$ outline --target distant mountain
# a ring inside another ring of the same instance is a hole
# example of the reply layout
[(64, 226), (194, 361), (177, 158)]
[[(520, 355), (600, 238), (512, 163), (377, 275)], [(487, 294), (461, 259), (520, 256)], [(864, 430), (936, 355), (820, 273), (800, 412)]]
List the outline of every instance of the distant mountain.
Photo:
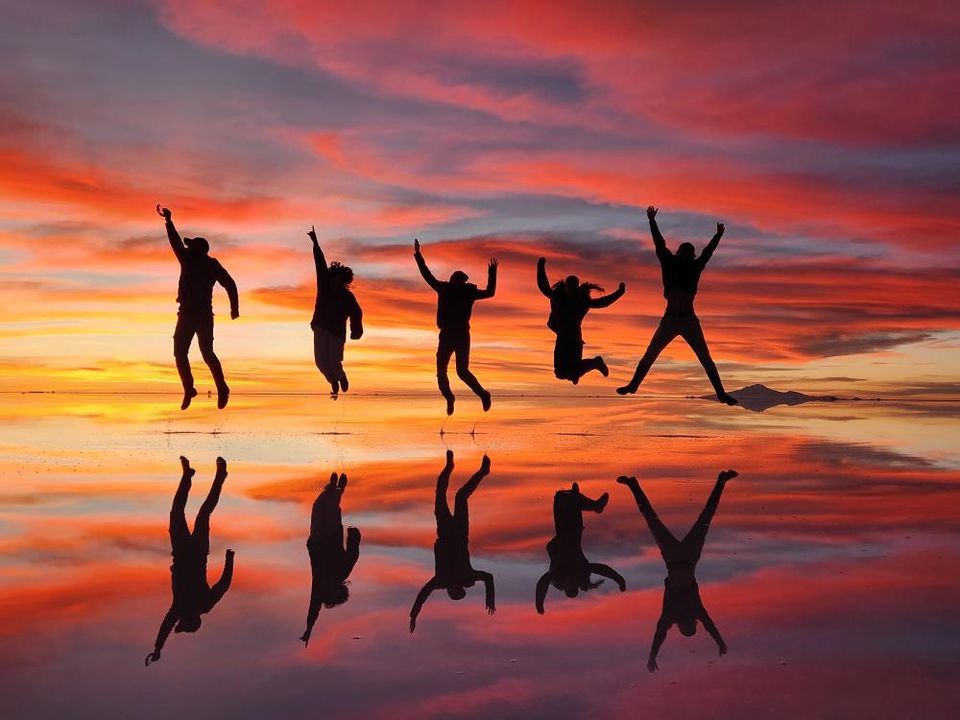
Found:
[[(748, 410), (756, 412), (763, 412), (769, 408), (782, 405), (793, 406), (810, 402), (831, 402), (839, 399), (835, 396), (814, 396), (794, 391), (780, 391), (769, 388), (761, 384), (754, 384), (729, 393), (739, 401), (740, 406)], [(701, 396), (705, 399), (715, 399), (713, 395)]]

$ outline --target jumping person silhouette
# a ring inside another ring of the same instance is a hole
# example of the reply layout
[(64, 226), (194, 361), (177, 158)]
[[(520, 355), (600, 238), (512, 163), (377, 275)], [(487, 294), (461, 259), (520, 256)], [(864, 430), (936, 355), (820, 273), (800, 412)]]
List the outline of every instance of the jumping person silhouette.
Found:
[(596, 500), (589, 499), (580, 492), (578, 483), (574, 482), (570, 490), (561, 490), (554, 493), (553, 512), (556, 535), (547, 543), (547, 550), (550, 561), (549, 569), (539, 580), (536, 587), (535, 603), (538, 614), (544, 614), (544, 603), (550, 584), (561, 590), (570, 598), (577, 597), (581, 591), (589, 591), (599, 586), (604, 580), (593, 582), (590, 578), (591, 574), (601, 575), (616, 582), (622, 593), (627, 588), (624, 578), (606, 564), (589, 562), (582, 550), (583, 510), (590, 510), (596, 513), (602, 513), (609, 499), (608, 493), (604, 493)]
[(434, 544), (435, 574), (420, 590), (411, 609), (409, 626), (411, 634), (415, 629), (417, 618), (425, 601), (434, 590), (445, 589), (451, 600), (462, 600), (466, 595), (466, 588), (473, 587), (476, 581), (482, 581), (485, 588), (485, 603), (488, 614), (495, 614), (495, 592), (493, 576), (489, 572), (479, 571), (472, 568), (469, 551), (469, 533), (468, 500), (490, 470), (490, 459), (484, 454), (480, 469), (456, 493), (453, 514), (449, 508), (446, 495), (454, 463), (453, 451), (446, 452), (446, 463), (437, 480), (435, 503), (437, 538)]
[(571, 275), (551, 286), (546, 273), (546, 258), (540, 257), (537, 266), (537, 283), (541, 293), (550, 300), (551, 309), (547, 325), (556, 335), (554, 354), (554, 373), (559, 380), (570, 380), (575, 386), (581, 377), (592, 370), (598, 370), (605, 378), (610, 374), (602, 356), (597, 356), (589, 360), (583, 360), (583, 349), (582, 322), (590, 309), (609, 307), (625, 293), (625, 284), (621, 282), (617, 290), (605, 296), (592, 298), (590, 294), (593, 290), (603, 291), (603, 287), (590, 283), (581, 283), (577, 275)]
[(346, 324), (349, 317), (352, 340), (360, 339), (363, 333), (361, 308), (349, 287), (353, 280), (353, 269), (333, 261), (328, 267), (313, 226), (307, 234), (312, 242), (317, 284), (315, 308), (311, 323), (314, 335), (314, 356), (316, 365), (331, 386), (331, 396), (336, 398), (340, 389), (347, 392), (349, 384), (342, 365), (346, 333)]
[(312, 508), (310, 536), (306, 542), (310, 559), (312, 578), (310, 601), (306, 621), (306, 629), (300, 639), (307, 645), (322, 605), (329, 609), (344, 603), (349, 599), (347, 581), (358, 559), (361, 537), (360, 531), (354, 527), (348, 528), (345, 548), (340, 502), (347, 483), (347, 475), (332, 473), (328, 484), (315, 500)]
[(169, 241), (181, 267), (177, 300), (179, 304), (178, 319), (174, 335), (174, 354), (184, 393), (181, 409), (187, 409), (197, 394), (188, 356), (190, 346), (196, 334), (203, 361), (208, 365), (217, 388), (219, 410), (227, 405), (230, 391), (225, 381), (221, 364), (213, 349), (213, 336), (214, 318), (212, 303), (213, 285), (218, 282), (223, 286), (229, 297), (232, 320), (239, 317), (237, 285), (232, 278), (217, 260), (209, 256), (209, 242), (203, 237), (181, 238), (171, 218), (171, 211), (157, 204), (156, 211), (164, 219)]
[(185, 515), (185, 508), (195, 471), (190, 466), (187, 457), (180, 456), (182, 476), (171, 507), (169, 529), (173, 560), (171, 570), (173, 601), (161, 624), (153, 651), (145, 659), (146, 666), (160, 659), (162, 649), (171, 631), (195, 633), (201, 626), (201, 615), (209, 612), (229, 589), (233, 573), (234, 550), (226, 549), (224, 567), (220, 579), (211, 587), (207, 580), (207, 558), (209, 550), (210, 517), (217, 504), (227, 474), (227, 465), (222, 457), (217, 457), (217, 470), (212, 486), (195, 519), (193, 532), (189, 530)]
[(419, 241), (414, 239), (414, 256), (421, 274), (426, 282), (438, 294), (437, 325), (440, 331), (436, 357), (438, 386), (447, 404), (447, 415), (453, 414), (455, 397), (450, 388), (447, 370), (451, 356), (455, 354), (456, 358), (455, 364), (458, 377), (481, 399), (483, 411), (490, 410), (492, 396), (481, 385), (469, 368), (470, 340), (471, 342), (469, 322), (475, 300), (490, 298), (495, 295), (498, 263), (494, 257), (488, 264), (488, 280), (486, 288), (481, 290), (475, 284), (469, 283), (467, 274), (459, 270), (452, 273), (448, 281), (439, 281), (430, 271), (421, 253)]
[(630, 382), (615, 391), (622, 395), (635, 393), (646, 375), (664, 348), (677, 336), (681, 336), (693, 350), (711, 382), (719, 401), (731, 405), (736, 405), (738, 401), (724, 390), (717, 368), (711, 357), (699, 320), (694, 311), (694, 300), (697, 293), (699, 277), (718, 246), (725, 229), (723, 223), (717, 223), (717, 230), (698, 258), (694, 246), (689, 242), (680, 243), (675, 255), (669, 250), (656, 222), (657, 207), (649, 206), (647, 212), (652, 236), (661, 268), (664, 293), (667, 303), (665, 312)]
[(659, 548), (667, 570), (667, 576), (664, 580), (664, 592), (661, 616), (658, 621), (648, 660), (648, 670), (653, 672), (659, 669), (656, 660), (660, 648), (670, 627), (675, 624), (682, 634), (689, 637), (696, 633), (697, 621), (701, 622), (718, 646), (720, 656), (726, 654), (727, 646), (703, 605), (695, 576), (696, 566), (700, 558), (711, 521), (718, 507), (726, 482), (739, 474), (733, 470), (721, 471), (703, 510), (694, 525), (682, 541), (678, 541), (658, 517), (635, 477), (620, 476), (617, 481), (630, 489), (641, 512)]

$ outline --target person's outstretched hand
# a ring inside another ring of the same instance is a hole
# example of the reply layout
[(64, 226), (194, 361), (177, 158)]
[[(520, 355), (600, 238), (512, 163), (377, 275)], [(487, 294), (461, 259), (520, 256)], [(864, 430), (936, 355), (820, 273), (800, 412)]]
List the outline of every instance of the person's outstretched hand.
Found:
[(722, 656), (726, 654), (728, 649), (726, 643), (720, 643), (719, 646), (719, 655)]
[(147, 655), (145, 659), (145, 666), (149, 666), (153, 662), (159, 661), (161, 655), (159, 651), (155, 650)]
[(725, 231), (725, 227), (723, 223), (718, 222), (717, 225), (716, 235), (718, 238), (722, 236), (723, 235)]
[(729, 469), (730, 470), (721, 471), (718, 476), (718, 480), (725, 482), (738, 476), (738, 474), (735, 470)]
[(491, 465), (490, 458), (485, 454), (483, 457), (481, 464), (480, 471), (485, 473), (489, 473)]
[(412, 617), (410, 618), (409, 627), (409, 631), (411, 634), (414, 632), (416, 625), (416, 618)]
[(235, 319), (234, 320), (239, 318), (240, 314), (238, 309), (232, 309), (231, 312), (231, 319)]
[(415, 254), (419, 254), (421, 252), (419, 240), (415, 237), (414, 244), (414, 252)]
[(546, 265), (545, 264), (547, 260), (546, 257), (542, 257), (538, 258), (538, 264), (542, 265)]
[(624, 282), (620, 282), (619, 285), (619, 289), (621, 292), (625, 292), (626, 288), (626, 286)]
[(647, 209), (647, 213), (648, 219), (653, 220), (658, 212), (658, 208), (651, 205)]
[(659, 670), (655, 657), (649, 657), (647, 667), (651, 673)]
[(170, 209), (162, 206), (158, 203), (156, 206), (156, 212), (166, 221), (170, 221), (172, 214)]
[(300, 638), (300, 640), (304, 642), (305, 647), (307, 647), (310, 639), (311, 632), (308, 628)]
[(486, 609), (488, 614), (490, 615), (494, 615), (496, 613), (496, 609), (495, 605), (491, 604), (490, 605), (486, 605)]
[(311, 229), (311, 230), (307, 232), (308, 237), (315, 243), (317, 242), (317, 237), (316, 235), (315, 228), (312, 224)]
[(498, 267), (498, 260), (495, 258), (491, 258), (489, 261), (488, 265), (488, 269), (491, 269), (495, 271)]

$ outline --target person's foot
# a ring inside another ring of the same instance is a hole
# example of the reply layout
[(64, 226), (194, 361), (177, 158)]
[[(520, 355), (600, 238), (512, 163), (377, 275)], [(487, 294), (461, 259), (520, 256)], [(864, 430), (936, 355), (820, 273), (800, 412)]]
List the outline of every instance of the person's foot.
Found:
[(605, 377), (609, 377), (609, 370), (605, 362), (601, 356), (597, 356), (595, 359), (598, 365), (599, 372)]
[(190, 467), (188, 459), (184, 456), (180, 456), (180, 460), (183, 474), (185, 477), (192, 478), (195, 474), (196, 471)]
[(598, 500), (598, 507), (596, 511), (598, 513), (602, 513), (606, 506), (609, 500), (609, 493), (604, 492)]
[(345, 373), (341, 375), (339, 382), (340, 386), (343, 392), (348, 392), (349, 384), (347, 376), (346, 377)]
[(181, 410), (185, 410), (191, 405), (192, 399), (198, 395), (198, 391), (194, 388), (184, 389), (184, 394), (181, 406)]
[(345, 473), (341, 473), (338, 481), (337, 486), (339, 490), (343, 491), (347, 485), (348, 479)]
[(218, 456), (216, 460), (216, 478), (222, 480), (226, 478), (228, 474), (227, 464), (224, 458)]
[(480, 471), (484, 473), (489, 473), (491, 465), (491, 462), (488, 456), (485, 454), (482, 459)]
[(453, 451), (448, 449), (445, 456), (446, 460), (446, 465), (452, 469), (454, 465), (454, 455)]
[(725, 483), (725, 482), (738, 476), (738, 474), (735, 470), (729, 469), (730, 470), (721, 471), (718, 476), (718, 480)]
[(451, 395), (451, 396), (446, 397), (446, 412), (449, 417), (454, 413), (454, 409), (455, 397)]
[(718, 401), (725, 404), (729, 406), (735, 406), (739, 404), (739, 401), (734, 397), (726, 392), (722, 392), (717, 394)]
[(229, 399), (230, 390), (228, 386), (224, 386), (218, 389), (217, 400), (217, 405), (218, 409), (223, 409), (227, 406)]
[(485, 412), (490, 410), (492, 402), (492, 396), (488, 391), (484, 391), (484, 393), (480, 397), (482, 405), (483, 411)]
[(616, 389), (616, 393), (622, 396), (629, 394), (635, 394), (638, 388), (638, 385), (636, 385), (631, 382), (624, 386), (620, 387)]
[(635, 477), (619, 476), (616, 481), (617, 483), (622, 484), (628, 487), (636, 486), (640, 485)]
[(578, 385), (579, 381), (579, 377), (574, 377), (570, 379), (573, 385)]
[(336, 380), (331, 382), (331, 396), (338, 395), (340, 389), (340, 385), (338, 380)]

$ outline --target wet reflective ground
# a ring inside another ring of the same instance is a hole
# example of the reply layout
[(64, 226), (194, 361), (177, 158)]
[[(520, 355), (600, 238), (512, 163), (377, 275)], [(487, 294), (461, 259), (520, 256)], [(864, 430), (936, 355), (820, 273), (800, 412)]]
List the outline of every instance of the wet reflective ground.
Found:
[[(438, 398), (239, 396), (219, 415), (208, 400), (180, 415), (171, 396), (0, 396), (0, 689), (5, 717), (552, 717), (629, 716), (791, 718), (953, 718), (960, 703), (960, 463), (956, 404), (816, 403), (755, 413), (696, 400), (503, 398), (485, 418), (468, 406), (443, 424)], [(181, 455), (196, 469), (184, 516), (194, 534), (193, 546), (181, 538), (179, 615), (203, 587), (194, 520), (214, 481), (218, 455), (228, 463), (221, 495), (210, 515), (208, 585), (216, 587), (228, 548), (236, 551), (231, 583), (194, 632), (171, 631), (154, 663), (144, 666), (171, 605), (171, 505), (182, 478)], [(583, 531), (564, 494), (555, 527), (554, 493), (575, 483), (588, 502), (610, 493), (602, 514), (583, 508)], [(672, 581), (647, 521), (655, 515), (677, 543), (666, 548)], [(740, 473), (723, 485), (715, 514), (701, 516), (721, 469)], [(622, 475), (637, 477), (649, 511), (644, 518)], [(710, 520), (701, 549), (681, 540)], [(302, 642), (313, 592), (315, 619), (308, 646)], [(647, 670), (659, 622), (658, 672)], [(360, 529), (359, 558), (351, 557), (351, 526)], [(440, 475), (450, 476), (438, 510), (437, 489)], [(344, 474), (316, 506), (333, 473)], [(543, 577), (544, 614), (534, 604)], [(479, 474), (484, 454), (490, 458), (489, 474)], [(455, 466), (443, 474), (449, 449)]]

